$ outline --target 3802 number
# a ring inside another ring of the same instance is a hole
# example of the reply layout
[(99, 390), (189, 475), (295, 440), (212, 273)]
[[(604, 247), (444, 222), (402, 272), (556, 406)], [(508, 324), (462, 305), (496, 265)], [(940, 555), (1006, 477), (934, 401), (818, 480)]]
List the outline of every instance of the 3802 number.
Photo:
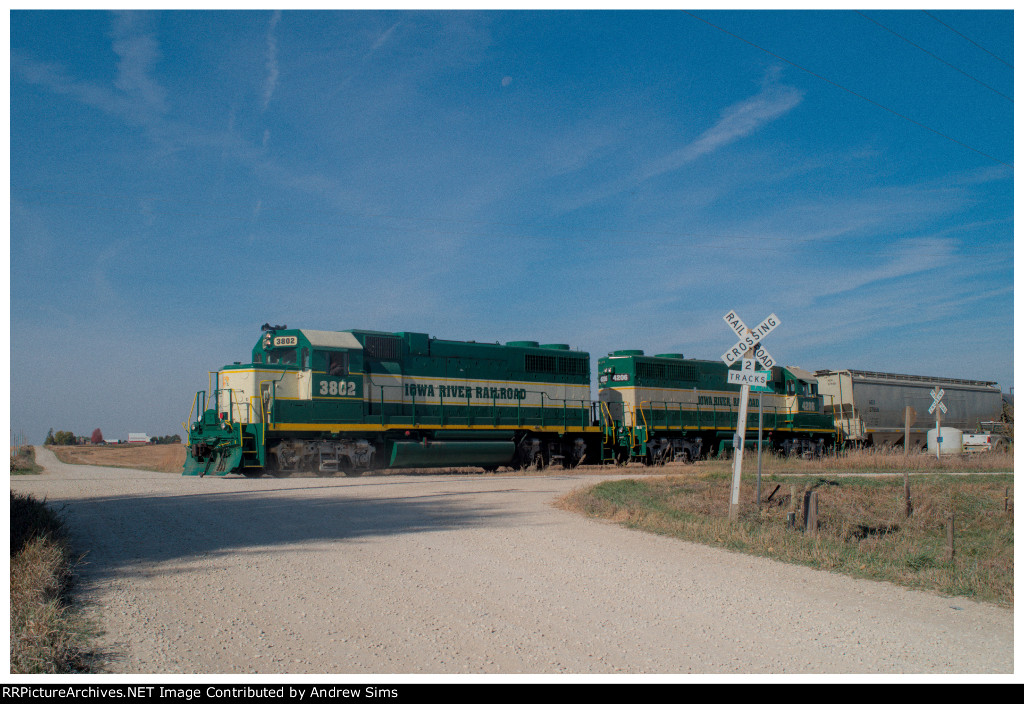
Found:
[(352, 381), (346, 382), (330, 381), (324, 380), (319, 382), (319, 392), (321, 396), (356, 396), (356, 384)]

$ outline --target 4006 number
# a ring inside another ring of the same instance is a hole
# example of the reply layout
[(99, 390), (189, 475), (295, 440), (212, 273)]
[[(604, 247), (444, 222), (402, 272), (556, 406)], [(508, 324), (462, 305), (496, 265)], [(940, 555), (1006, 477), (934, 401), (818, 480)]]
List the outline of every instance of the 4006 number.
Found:
[(356, 384), (352, 381), (346, 382), (330, 381), (324, 380), (319, 382), (319, 394), (322, 396), (356, 396)]

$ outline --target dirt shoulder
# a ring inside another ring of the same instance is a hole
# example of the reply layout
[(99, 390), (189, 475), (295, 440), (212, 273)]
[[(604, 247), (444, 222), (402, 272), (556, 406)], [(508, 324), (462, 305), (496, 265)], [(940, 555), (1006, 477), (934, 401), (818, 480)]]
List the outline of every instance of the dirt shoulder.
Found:
[(182, 445), (90, 445), (86, 446), (48, 446), (64, 464), (72, 464), (130, 468), (172, 473), (180, 473), (185, 462), (186, 448)]

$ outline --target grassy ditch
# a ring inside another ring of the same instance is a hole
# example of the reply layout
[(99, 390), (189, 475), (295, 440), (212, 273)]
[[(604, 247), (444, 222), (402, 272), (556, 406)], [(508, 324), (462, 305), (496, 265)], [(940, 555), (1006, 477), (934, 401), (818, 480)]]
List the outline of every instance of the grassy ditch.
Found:
[[(744, 478), (740, 516), (734, 523), (727, 520), (731, 477), (725, 471), (605, 482), (562, 497), (561, 507), (663, 535), (860, 577), (1005, 605), (1013, 604), (1013, 476), (913, 476), (910, 483), (912, 514), (906, 517), (903, 477), (877, 478), (873, 477), (815, 478), (770, 477), (763, 481), (762, 510), (758, 514), (749, 477)], [(802, 529), (803, 494), (811, 489), (817, 492), (819, 527), (817, 537)], [(954, 513), (954, 559), (946, 559), (947, 515)], [(796, 512), (796, 528), (787, 527), (788, 513)]]
[(38, 673), (66, 673), (89, 672), (91, 667), (86, 645), (87, 630), (84, 620), (70, 607), (69, 598), (71, 554), (64, 525), (61, 519), (41, 501), (11, 492), (10, 623), (11, 672), (15, 674)]

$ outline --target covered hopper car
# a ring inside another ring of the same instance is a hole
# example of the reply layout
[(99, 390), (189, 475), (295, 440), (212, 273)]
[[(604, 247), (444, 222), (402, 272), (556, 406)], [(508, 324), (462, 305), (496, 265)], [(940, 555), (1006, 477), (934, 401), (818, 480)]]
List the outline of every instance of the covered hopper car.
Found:
[(929, 429), (935, 429), (935, 417), (928, 412), (933, 400), (931, 393), (937, 386), (945, 392), (941, 402), (948, 408), (941, 418), (942, 426), (968, 431), (999, 421), (1002, 411), (1002, 398), (1000, 388), (995, 382), (846, 369), (838, 371), (822, 370), (815, 372), (826, 409), (834, 417), (843, 441), (855, 446), (902, 445), (904, 441), (907, 408), (911, 408), (910, 447), (924, 447)]
[[(512, 467), (574, 466), (582, 462), (658, 462), (714, 455), (731, 448), (737, 423), (738, 387), (726, 385), (727, 366), (721, 362), (684, 360), (678, 355), (650, 358), (635, 350), (602, 357), (598, 402), (590, 399), (590, 355), (564, 345), (521, 341), (502, 344), (441, 340), (422, 333), (357, 330), (334, 332), (265, 326), (248, 362), (227, 365), (210, 375), (209, 389), (196, 393), (187, 427), (189, 453), (183, 470), (186, 475), (337, 473), (355, 474), (382, 468), (455, 466)], [(763, 398), (766, 439), (775, 449), (814, 453), (835, 445), (835, 427), (822, 413), (813, 378), (794, 367), (774, 370)], [(757, 439), (757, 406), (748, 419), (747, 444)]]

